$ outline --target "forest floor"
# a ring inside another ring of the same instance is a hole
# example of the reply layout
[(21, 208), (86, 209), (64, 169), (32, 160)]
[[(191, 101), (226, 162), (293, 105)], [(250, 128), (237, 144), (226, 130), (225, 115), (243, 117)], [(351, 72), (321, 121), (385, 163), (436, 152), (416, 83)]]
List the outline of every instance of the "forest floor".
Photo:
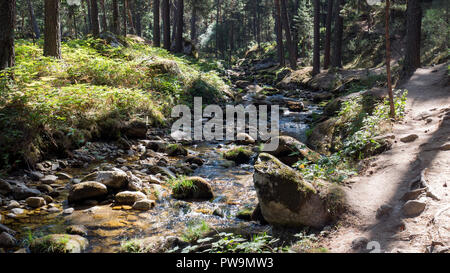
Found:
[[(410, 79), (400, 87), (408, 90), (407, 112), (405, 118), (394, 126), (392, 133), (395, 137), (392, 149), (370, 160), (368, 169), (362, 174), (351, 179), (351, 185), (346, 189), (350, 210), (335, 230), (321, 243), (331, 252), (447, 252), (450, 246), (450, 198), (449, 193), (450, 163), (450, 88), (446, 79), (447, 68), (445, 64), (428, 68), (418, 69)], [(416, 199), (416, 203), (426, 203), (425, 210), (415, 217), (406, 217), (404, 210), (405, 198), (401, 198), (407, 193), (412, 196), (407, 199)], [(418, 135), (417, 139), (407, 142), (400, 139), (413, 134)]]

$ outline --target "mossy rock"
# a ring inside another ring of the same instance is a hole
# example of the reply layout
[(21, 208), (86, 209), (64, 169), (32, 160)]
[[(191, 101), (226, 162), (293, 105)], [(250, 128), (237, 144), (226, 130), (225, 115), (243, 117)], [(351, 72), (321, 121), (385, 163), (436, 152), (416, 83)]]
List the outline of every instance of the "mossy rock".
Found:
[[(338, 186), (332, 186), (326, 182), (321, 183), (320, 187), (315, 184), (314, 185), (304, 180), (301, 174), (283, 163), (273, 156), (266, 153), (261, 153), (258, 158), (255, 164), (255, 170), (253, 178), (263, 218), (272, 225), (291, 227), (299, 227), (308, 226), (316, 228), (320, 228), (328, 224), (336, 218), (342, 210), (340, 208), (344, 206), (339, 204), (345, 204), (345, 196)], [(333, 192), (328, 191), (332, 188)]]
[(186, 156), (188, 155), (188, 151), (180, 144), (168, 144), (165, 149), (167, 154), (170, 156)]
[(178, 179), (173, 183), (172, 188), (172, 194), (174, 198), (178, 199), (187, 200), (191, 199), (198, 200), (211, 200), (214, 196), (213, 191), (211, 186), (204, 178), (198, 177), (184, 177)]
[(250, 160), (253, 154), (253, 152), (249, 149), (242, 147), (237, 147), (229, 150), (223, 153), (223, 157), (228, 160), (234, 161), (237, 164), (241, 164), (248, 163)]
[(78, 235), (60, 234), (52, 234), (33, 240), (30, 245), (30, 251), (33, 253), (80, 253), (84, 251), (87, 247), (89, 243), (87, 239), (82, 237)]
[(279, 142), (277, 149), (269, 152), (271, 154), (275, 156), (284, 163), (290, 165), (290, 166), (295, 163), (301, 160), (306, 159), (312, 162), (316, 162), (322, 158), (320, 154), (308, 148), (305, 144), (290, 136), (277, 136), (270, 141), (276, 143), (277, 140)]

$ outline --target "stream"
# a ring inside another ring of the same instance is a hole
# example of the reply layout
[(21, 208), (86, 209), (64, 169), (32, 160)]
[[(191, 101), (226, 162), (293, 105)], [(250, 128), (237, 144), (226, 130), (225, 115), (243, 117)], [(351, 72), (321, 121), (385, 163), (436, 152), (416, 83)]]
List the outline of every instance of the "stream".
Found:
[[(270, 231), (270, 226), (261, 225), (255, 222), (241, 220), (236, 217), (237, 212), (244, 208), (255, 208), (258, 202), (253, 183), (253, 162), (236, 166), (233, 162), (224, 159), (220, 154), (236, 145), (232, 143), (222, 142), (204, 142), (185, 146), (190, 155), (196, 156), (204, 160), (204, 164), (195, 169), (192, 175), (206, 178), (213, 188), (214, 196), (213, 200), (189, 202), (177, 200), (171, 197), (169, 187), (162, 184), (152, 185), (156, 201), (156, 207), (146, 212), (135, 211), (125, 206), (119, 207), (109, 204), (93, 204), (74, 207), (73, 213), (63, 211), (73, 206), (67, 203), (67, 196), (72, 182), (83, 177), (107, 164), (111, 164), (115, 167), (134, 171), (143, 169), (140, 158), (127, 151), (122, 151), (112, 144), (104, 143), (89, 143), (101, 149), (114, 150), (113, 157), (93, 161), (79, 168), (69, 167), (61, 170), (73, 177), (72, 180), (60, 179), (50, 185), (61, 193), (54, 198), (54, 202), (42, 208), (33, 209), (25, 208), (23, 213), (12, 218), (8, 216), (9, 211), (3, 206), (0, 210), (2, 217), (1, 223), (17, 231), (16, 239), (23, 243), (32, 236), (34, 238), (53, 233), (64, 233), (68, 225), (84, 225), (88, 231), (89, 246), (85, 252), (119, 252), (124, 241), (136, 238), (158, 238), (170, 236), (182, 236), (189, 224), (201, 221), (206, 222), (212, 230), (241, 230)], [(308, 102), (308, 91), (289, 92), (296, 95), (288, 95), (288, 91), (281, 91), (280, 95), (264, 96), (263, 100), (272, 104), (280, 104), (280, 133), (294, 137), (303, 142), (306, 140), (306, 133), (312, 120), (313, 113), (320, 114), (322, 110), (318, 106)], [(250, 91), (243, 98), (243, 105), (253, 103), (255, 94)], [(169, 165), (176, 164), (184, 157), (166, 157)], [(27, 186), (37, 186), (40, 182), (30, 182)], [(288, 107), (289, 102), (298, 108)], [(117, 162), (118, 157), (124, 160)], [(85, 146), (85, 150), (92, 149)]]

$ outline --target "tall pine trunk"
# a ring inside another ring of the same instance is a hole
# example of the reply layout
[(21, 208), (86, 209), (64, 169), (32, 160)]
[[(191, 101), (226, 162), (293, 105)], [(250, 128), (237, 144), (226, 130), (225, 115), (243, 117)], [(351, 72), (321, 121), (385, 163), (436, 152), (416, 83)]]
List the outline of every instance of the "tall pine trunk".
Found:
[(60, 0), (45, 0), (44, 7), (45, 20), (44, 43), (44, 56), (52, 56), (57, 58), (61, 58), (61, 43), (60, 20)]
[(105, 32), (108, 30), (107, 23), (106, 12), (105, 3), (104, 1), (106, 0), (100, 0), (100, 3), (102, 11), (102, 23), (101, 21), (102, 27), (102, 31)]
[(420, 53), (421, 31), (421, 27), (422, 13), (420, 4), (420, 0), (408, 0), (407, 7), (407, 23), (406, 30), (407, 28), (406, 41), (406, 50), (404, 64), (404, 70), (408, 76), (412, 74), (416, 69), (420, 67)]
[(153, 0), (153, 46), (160, 47), (161, 43), (160, 30), (160, 0)]
[(15, 61), (14, 40), (15, 17), (16, 9), (16, 4), (15, 0), (0, 0), (0, 25), (2, 26), (0, 29), (0, 70), (10, 67), (14, 66)]
[(285, 66), (284, 50), (282, 33), (281, 12), (280, 4), (280, 0), (274, 0), (274, 4), (275, 8), (274, 12), (275, 22), (275, 28), (277, 44), (277, 48), (278, 58), (280, 65), (281, 66)]
[(123, 26), (123, 36), (125, 36), (125, 38), (128, 33), (128, 29), (127, 31), (128, 26), (127, 21), (127, 0), (123, 0), (122, 14)]
[(170, 0), (163, 0), (163, 39), (164, 47), (166, 50), (170, 50), (171, 41), (170, 32)]
[(91, 6), (91, 15), (92, 29), (92, 33), (94, 37), (99, 37), (100, 31), (99, 20), (98, 11), (98, 7), (97, 0), (90, 0)]
[(294, 46), (292, 42), (292, 38), (291, 34), (289, 21), (286, 4), (286, 0), (281, 0), (281, 19), (285, 34), (288, 49), (289, 53), (289, 59), (291, 68), (295, 70), (297, 67), (297, 63), (296, 59)]
[(320, 20), (319, 15), (320, 17), (319, 6), (320, 2), (319, 0), (315, 0), (313, 1), (314, 9), (314, 35), (313, 56), (313, 65), (312, 76), (316, 75), (320, 73)]
[(392, 90), (391, 75), (390, 67), (391, 57), (390, 44), (389, 23), (389, 18), (390, 0), (386, 0), (385, 13), (385, 30), (386, 52), (386, 62), (387, 82), (388, 90), (390, 106), (390, 117), (393, 118), (395, 117), (395, 109)]
[(118, 0), (113, 0), (113, 26), (112, 30), (114, 34), (119, 35), (120, 33), (119, 13), (119, 9)]
[(335, 25), (335, 29), (334, 31), (335, 35), (333, 41), (333, 49), (331, 62), (331, 66), (337, 68), (342, 68), (342, 47), (343, 25), (343, 17), (340, 13), (342, 8), (344, 4), (344, 0), (336, 0), (336, 6)]
[(325, 45), (324, 50), (324, 63), (323, 68), (327, 70), (330, 64), (331, 43), (331, 30), (332, 22), (333, 6), (334, 0), (328, 0), (327, 12), (326, 21)]
[(181, 53), (183, 50), (183, 30), (184, 22), (183, 18), (184, 12), (184, 0), (178, 0), (177, 5), (177, 16), (176, 14), (177, 20), (177, 27), (175, 41), (175, 52), (177, 52)]
[(191, 27), (190, 38), (193, 44), (196, 44), (197, 34), (197, 25), (196, 27), (197, 21), (197, 9), (196, 5), (193, 5), (192, 9), (191, 20)]
[(28, 0), (28, 5), (30, 16), (30, 20), (32, 25), (33, 31), (35, 34), (35, 38), (38, 39), (40, 38), (40, 32), (36, 19), (33, 6), (31, 0)]

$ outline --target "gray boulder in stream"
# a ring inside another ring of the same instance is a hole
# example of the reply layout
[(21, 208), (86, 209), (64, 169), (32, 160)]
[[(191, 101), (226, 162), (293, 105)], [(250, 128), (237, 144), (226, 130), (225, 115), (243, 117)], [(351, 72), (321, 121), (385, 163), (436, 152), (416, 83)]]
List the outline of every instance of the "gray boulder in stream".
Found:
[(345, 204), (345, 194), (339, 186), (322, 181), (320, 184), (313, 184), (304, 180), (301, 174), (283, 163), (272, 155), (265, 153), (261, 153), (255, 163), (254, 182), (255, 187), (259, 201), (261, 212), (265, 220), (273, 225), (291, 227), (297, 227), (308, 226), (316, 228), (320, 228), (332, 221), (343, 211)]
[(284, 163), (290, 165), (295, 163), (300, 160), (306, 159), (312, 162), (317, 162), (321, 158), (320, 154), (310, 149), (304, 144), (296, 139), (290, 136), (277, 136), (274, 138), (278, 138), (278, 142), (279, 144), (276, 150), (269, 152), (271, 154), (275, 156), (280, 159)]
[(82, 179), (82, 182), (89, 181), (95, 181), (103, 184), (109, 188), (118, 189), (124, 188), (127, 186), (128, 182), (128, 175), (123, 171), (119, 169), (115, 168), (114, 168), (110, 171), (100, 171), (92, 173), (86, 176)]

